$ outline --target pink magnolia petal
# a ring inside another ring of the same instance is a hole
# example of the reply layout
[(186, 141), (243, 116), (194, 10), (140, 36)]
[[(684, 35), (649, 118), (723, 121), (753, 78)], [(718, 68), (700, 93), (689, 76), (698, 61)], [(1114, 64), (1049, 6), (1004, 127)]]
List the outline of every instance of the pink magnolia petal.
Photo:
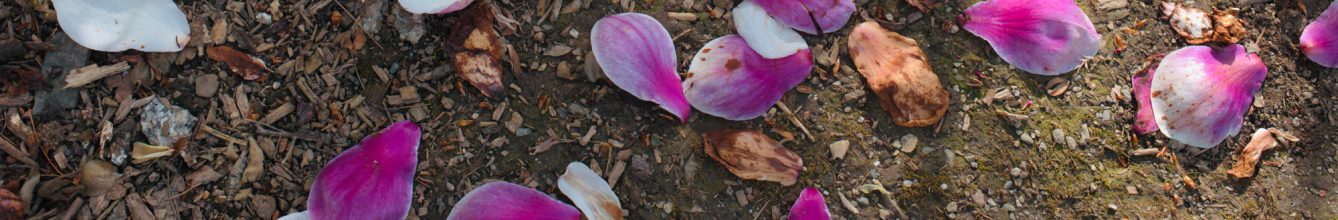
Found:
[(826, 204), (823, 197), (819, 191), (810, 187), (803, 190), (800, 196), (790, 210), (788, 220), (830, 220), (831, 218)]
[(750, 48), (743, 38), (737, 35), (730, 35), (715, 39), (708, 43), (692, 58), (687, 79), (682, 84), (688, 101), (692, 106), (705, 113), (732, 120), (745, 120), (754, 118), (764, 113), (781, 98), (783, 94), (803, 81), (809, 74), (813, 65), (811, 51), (805, 48), (792, 55), (777, 59), (766, 59)]
[(1260, 88), (1262, 82), (1267, 74), (1267, 68), (1256, 54), (1249, 54), (1243, 46), (1235, 44), (1216, 50), (1206, 46), (1190, 46), (1173, 51), (1162, 60), (1151, 83), (1151, 101), (1156, 122), (1162, 133), (1185, 144), (1202, 148), (1211, 148), (1229, 136), (1237, 134), (1241, 127), (1244, 114), (1252, 103), (1252, 97)]
[(1154, 117), (1151, 101), (1151, 82), (1161, 59), (1160, 57), (1154, 57), (1152, 61), (1144, 66), (1144, 69), (1138, 72), (1132, 77), (1133, 91), (1135, 98), (1138, 102), (1139, 108), (1136, 117), (1136, 123), (1133, 129), (1140, 134), (1147, 134), (1152, 132), (1158, 130)]
[(826, 33), (835, 31), (843, 27), (847, 22), (855, 10), (852, 0), (752, 0), (759, 6), (765, 10), (778, 21), (797, 30), (811, 34), (818, 34), (818, 26), (822, 28), (822, 33)]
[(404, 219), (407, 215), (411, 204), (413, 179), (417, 161), (417, 153), (421, 132), (418, 126), (408, 121), (400, 121), (374, 134), (365, 137), (361, 144), (348, 149), (330, 161), (321, 171), (312, 185), (308, 204), (309, 214), (312, 219)]
[(679, 84), (681, 80), (675, 69), (677, 63), (673, 44), (670, 35), (658, 21), (648, 15), (629, 12), (606, 17), (596, 22), (591, 33), (592, 52), (609, 79), (616, 85), (641, 99), (658, 103), (664, 108), (685, 122), (690, 111), (689, 105)]
[(1027, 72), (1044, 75), (1058, 75), (1075, 69), (1084, 62), (1087, 57), (1094, 56), (1100, 47), (1101, 35), (1097, 33), (1087, 16), (1072, 0), (991, 0), (977, 3), (964, 11), (966, 20), (962, 27), (970, 32), (987, 40), (1004, 60)]
[(1300, 38), (1300, 46), (1309, 59), (1321, 65), (1328, 67), (1338, 67), (1338, 2), (1334, 2), (1313, 22), (1304, 29)]
[(484, 185), (468, 193), (456, 204), (448, 215), (447, 220), (577, 220), (581, 219), (581, 212), (574, 207), (552, 198), (542, 192), (523, 186), (506, 182), (492, 182)]
[(400, 5), (407, 11), (417, 14), (441, 14), (448, 13), (460, 10), (471, 4), (475, 0), (399, 0)]

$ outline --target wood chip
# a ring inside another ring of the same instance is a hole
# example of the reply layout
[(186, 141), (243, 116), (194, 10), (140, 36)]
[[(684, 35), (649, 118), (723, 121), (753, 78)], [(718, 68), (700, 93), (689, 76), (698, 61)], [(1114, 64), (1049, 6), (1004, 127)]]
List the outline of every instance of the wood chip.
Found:
[(111, 75), (129, 70), (130, 67), (128, 63), (124, 61), (110, 66), (104, 66), (100, 67), (96, 64), (94, 64), (81, 68), (70, 71), (66, 79), (67, 85), (63, 88), (72, 88), (79, 87)]

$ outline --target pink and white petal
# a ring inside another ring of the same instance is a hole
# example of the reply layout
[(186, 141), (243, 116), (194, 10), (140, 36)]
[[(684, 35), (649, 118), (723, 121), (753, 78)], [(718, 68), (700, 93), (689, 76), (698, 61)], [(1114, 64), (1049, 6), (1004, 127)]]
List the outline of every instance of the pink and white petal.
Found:
[(1217, 50), (1207, 46), (1190, 46), (1173, 51), (1162, 60), (1151, 83), (1151, 97), (1155, 120), (1162, 133), (1185, 144), (1202, 148), (1209, 148), (1213, 147), (1229, 136), (1237, 134), (1241, 127), (1244, 115), (1252, 103), (1253, 96), (1259, 89), (1267, 73), (1267, 68), (1257, 55), (1248, 53), (1244, 47), (1239, 45), (1230, 45)]
[(1136, 114), (1136, 122), (1133, 129), (1139, 134), (1147, 134), (1158, 130), (1157, 124), (1154, 119), (1154, 114), (1151, 102), (1151, 82), (1156, 73), (1155, 72), (1161, 59), (1158, 59), (1144, 68), (1147, 68), (1138, 72), (1132, 77), (1133, 92), (1139, 108)]
[(735, 23), (738, 33), (748, 44), (755, 51), (763, 57), (769, 59), (776, 59), (789, 56), (802, 50), (807, 50), (808, 46), (802, 37), (791, 28), (780, 23), (750, 0), (745, 0), (739, 4), (733, 12)]
[(764, 113), (782, 97), (784, 93), (802, 82), (810, 73), (813, 65), (811, 51), (804, 49), (792, 55), (778, 59), (765, 59), (757, 53), (739, 35), (730, 35), (715, 39), (705, 45), (692, 59), (689, 69), (688, 77), (682, 85), (689, 103), (702, 112), (731, 120), (745, 120), (754, 118)]
[(72, 40), (92, 50), (116, 52), (132, 49), (148, 52), (174, 52), (182, 50), (189, 39), (190, 29), (186, 16), (172, 0), (56, 0), (51, 3), (57, 13), (59, 24)]
[(579, 162), (571, 162), (567, 167), (566, 173), (560, 176), (558, 182), (559, 190), (571, 200), (583, 213), (586, 218), (592, 220), (621, 220), (624, 216), (622, 212), (620, 202), (608, 183), (596, 173), (583, 163)]
[(417, 14), (441, 14), (448, 13), (460, 10), (471, 4), (475, 0), (399, 0), (400, 5), (407, 11)]
[(348, 149), (330, 161), (320, 172), (311, 187), (311, 192), (308, 199), (308, 213), (311, 219), (403, 219), (408, 213), (413, 192), (412, 187), (417, 161), (417, 153), (421, 132), (418, 126), (409, 121), (400, 121), (374, 134), (365, 137), (361, 144)]
[(964, 11), (967, 19), (963, 28), (987, 41), (1004, 60), (1027, 72), (1044, 75), (1057, 75), (1076, 69), (1089, 57), (1094, 56), (1101, 45), (1101, 35), (1097, 33), (1087, 16), (1072, 0), (991, 0), (977, 3)]
[(790, 210), (788, 220), (831, 220), (830, 215), (824, 199), (820, 192), (814, 188), (809, 187), (803, 190), (800, 196)]
[(552, 198), (537, 190), (523, 186), (506, 182), (492, 182), (479, 187), (465, 195), (452, 209), (446, 220), (580, 220), (581, 212), (574, 207)]
[(856, 9), (852, 0), (753, 0), (756, 4), (781, 23), (800, 31), (811, 34), (819, 34), (818, 27), (822, 29), (821, 33), (833, 32), (842, 28)]
[(658, 21), (645, 14), (629, 12), (605, 17), (596, 22), (591, 33), (592, 52), (609, 79), (616, 85), (641, 99), (655, 102), (685, 122), (690, 112), (690, 107), (683, 94), (681, 79), (677, 73), (675, 50), (670, 35)]
[(1305, 27), (1300, 38), (1300, 46), (1304, 54), (1313, 61), (1323, 66), (1333, 68), (1338, 66), (1338, 2), (1334, 2), (1313, 22)]

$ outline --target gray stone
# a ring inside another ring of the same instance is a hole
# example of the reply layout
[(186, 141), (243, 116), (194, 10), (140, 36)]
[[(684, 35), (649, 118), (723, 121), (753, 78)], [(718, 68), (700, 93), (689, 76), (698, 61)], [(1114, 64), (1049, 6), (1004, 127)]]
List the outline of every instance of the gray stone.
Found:
[(140, 124), (142, 131), (148, 138), (149, 144), (160, 146), (172, 146), (178, 138), (186, 137), (192, 134), (197, 118), (188, 111), (180, 107), (168, 104), (161, 103), (159, 99), (153, 98), (150, 102), (143, 107), (144, 113), (141, 115)]
[(55, 44), (58, 50), (48, 52), (41, 67), (42, 73), (51, 87), (50, 91), (43, 90), (36, 92), (35, 100), (33, 108), (34, 114), (44, 114), (48, 106), (68, 109), (75, 108), (78, 101), (78, 88), (72, 88), (66, 89), (65, 77), (70, 70), (86, 66), (89, 54), (89, 50), (71, 39), (64, 32), (59, 32), (53, 35), (51, 43)]
[(219, 77), (214, 74), (208, 74), (199, 76), (194, 79), (195, 90), (195, 94), (200, 97), (205, 98), (211, 98), (217, 93), (219, 86)]

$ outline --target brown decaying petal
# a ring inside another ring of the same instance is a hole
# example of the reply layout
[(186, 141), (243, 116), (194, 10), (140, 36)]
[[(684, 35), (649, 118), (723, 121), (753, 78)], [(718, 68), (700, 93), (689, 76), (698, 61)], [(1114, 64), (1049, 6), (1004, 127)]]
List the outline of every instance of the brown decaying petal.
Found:
[(481, 1), (475, 3), (464, 10), (455, 24), (447, 43), (453, 51), (452, 62), (459, 76), (481, 90), (484, 95), (496, 100), (506, 96), (501, 76), (503, 70), (500, 62), (501, 50), (499, 36), (493, 27), (493, 16), (490, 3)]
[(270, 70), (266, 67), (264, 62), (260, 59), (226, 46), (216, 46), (205, 49), (208, 56), (211, 60), (225, 62), (232, 71), (243, 76), (245, 80), (262, 81), (266, 79)]
[(712, 158), (729, 168), (731, 172), (744, 179), (751, 179), (778, 182), (785, 186), (794, 185), (803, 166), (801, 159), (794, 153), (780, 145), (774, 140), (768, 137), (763, 132), (752, 130), (743, 130), (727, 129), (708, 132), (702, 134), (705, 141), (705, 151)]
[(924, 127), (937, 123), (945, 113), (949, 104), (948, 94), (926, 60), (926, 56), (914, 40), (882, 28), (877, 23), (866, 22), (856, 26), (849, 38), (849, 51), (859, 71), (866, 79), (870, 87), (878, 96), (880, 106), (892, 115), (892, 122), (905, 127)]
[(1238, 159), (1232, 169), (1227, 172), (1234, 179), (1248, 178), (1254, 176), (1256, 164), (1258, 164), (1263, 152), (1270, 149), (1275, 148), (1278, 144), (1272, 133), (1265, 129), (1258, 129), (1252, 136), (1251, 140), (1239, 153)]

